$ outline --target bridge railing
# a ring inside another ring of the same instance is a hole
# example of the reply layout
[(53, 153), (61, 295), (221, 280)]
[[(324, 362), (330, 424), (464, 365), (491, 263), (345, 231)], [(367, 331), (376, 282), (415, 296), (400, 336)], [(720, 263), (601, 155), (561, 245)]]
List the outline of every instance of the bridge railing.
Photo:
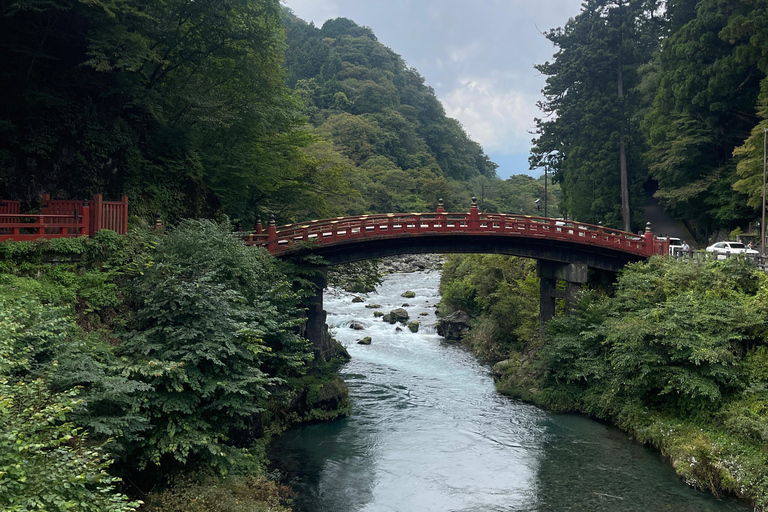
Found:
[(35, 214), (3, 214), (0, 236), (0, 241), (10, 240), (17, 241), (29, 241), (41, 238), (54, 238), (88, 236), (90, 228), (90, 212), (88, 206), (81, 206), (80, 209), (76, 209), (70, 214), (51, 215)]
[(668, 249), (664, 241), (655, 239), (648, 228), (643, 236), (602, 226), (542, 217), (502, 214), (479, 214), (474, 200), (468, 213), (452, 213), (444, 212), (441, 205), (435, 213), (378, 214), (317, 220), (277, 227), (272, 219), (264, 233), (260, 222), (252, 233), (240, 233), (248, 245), (266, 247), (273, 255), (283, 255), (299, 249), (308, 244), (332, 245), (363, 238), (368, 239), (465, 233), (482, 236), (502, 235), (565, 241), (608, 248), (645, 256), (656, 254), (665, 254)]
[(123, 196), (120, 201), (104, 201), (100, 194), (94, 195), (91, 203), (79, 200), (51, 200), (49, 194), (42, 194), (41, 214), (20, 213), (20, 201), (0, 200), (0, 241), (26, 241), (41, 238), (50, 238), (92, 236), (102, 229), (110, 229), (120, 234), (127, 234), (128, 202), (127, 196)]

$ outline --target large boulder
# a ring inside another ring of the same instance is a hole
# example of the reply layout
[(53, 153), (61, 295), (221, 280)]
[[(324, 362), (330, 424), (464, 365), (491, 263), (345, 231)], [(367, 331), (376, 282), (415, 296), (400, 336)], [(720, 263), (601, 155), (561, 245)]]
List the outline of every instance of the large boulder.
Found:
[(457, 311), (449, 315), (440, 319), (437, 324), (437, 333), (447, 339), (457, 341), (462, 339), (470, 329), (470, 320), (468, 314), (462, 311)]
[(402, 308), (398, 308), (393, 310), (389, 314), (389, 322), (393, 324), (397, 322), (403, 323), (404, 324), (408, 322), (409, 316), (408, 312)]
[(418, 321), (412, 321), (407, 324), (407, 327), (414, 333), (418, 332), (420, 326), (420, 322)]

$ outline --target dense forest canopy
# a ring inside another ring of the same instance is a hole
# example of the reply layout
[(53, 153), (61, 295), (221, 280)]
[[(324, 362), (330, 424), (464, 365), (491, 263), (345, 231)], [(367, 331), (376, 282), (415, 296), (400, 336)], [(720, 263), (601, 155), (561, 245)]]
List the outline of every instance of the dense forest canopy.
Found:
[(579, 221), (601, 221), (617, 226), (622, 223), (622, 175), (626, 182), (634, 227), (640, 223), (641, 186), (651, 180), (650, 188), (666, 208), (687, 221), (701, 240), (714, 231), (741, 226), (758, 219), (762, 193), (762, 139), (766, 121), (766, 68), (768, 6), (755, 0), (590, 0), (583, 2), (581, 12), (564, 26), (544, 34), (557, 47), (553, 60), (536, 66), (548, 78), (540, 108), (546, 116), (538, 121), (531, 159), (532, 166), (546, 166), (563, 186), (563, 210)]
[[(499, 189), (496, 166), (455, 120), (450, 118), (423, 77), (399, 56), (379, 42), (371, 30), (344, 18), (330, 20), (320, 29), (297, 18), (277, 0), (226, 0), (214, 3), (183, 0), (17, 1), (1, 3), (0, 90), (5, 101), (0, 106), (0, 198), (23, 200), (24, 206), (34, 208), (45, 191), (57, 198), (85, 198), (99, 192), (109, 197), (130, 196), (132, 213), (150, 219), (158, 211), (173, 224), (186, 217), (214, 217), (223, 214), (249, 223), (274, 213), (281, 223), (348, 214), (434, 210), (441, 197), (449, 211), (467, 209), (471, 196)], [(530, 213), (542, 192), (537, 190), (510, 209)], [(485, 207), (492, 212), (511, 200), (489, 197)]]

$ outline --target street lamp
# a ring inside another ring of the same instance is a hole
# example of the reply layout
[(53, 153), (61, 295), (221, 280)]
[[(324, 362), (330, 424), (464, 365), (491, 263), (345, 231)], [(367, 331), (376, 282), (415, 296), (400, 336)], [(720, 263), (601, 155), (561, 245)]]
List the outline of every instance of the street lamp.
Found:
[(761, 257), (765, 257), (765, 244), (766, 200), (766, 168), (767, 160), (766, 151), (768, 136), (768, 128), (764, 128), (764, 145), (763, 174), (762, 202), (761, 223), (761, 236), (760, 251)]
[(545, 180), (544, 187), (544, 217), (548, 217), (548, 207), (547, 209), (548, 203), (547, 204), (548, 199), (548, 193), (547, 189), (548, 183), (548, 179), (547, 166), (545, 166), (544, 169)]

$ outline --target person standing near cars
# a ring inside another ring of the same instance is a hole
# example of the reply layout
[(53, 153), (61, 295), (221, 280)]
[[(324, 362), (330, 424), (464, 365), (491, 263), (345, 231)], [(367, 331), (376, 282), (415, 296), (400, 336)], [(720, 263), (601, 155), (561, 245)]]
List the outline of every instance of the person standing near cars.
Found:
[(690, 247), (685, 240), (683, 243), (681, 250), (682, 254), (684, 258), (690, 257), (690, 252), (691, 248)]

